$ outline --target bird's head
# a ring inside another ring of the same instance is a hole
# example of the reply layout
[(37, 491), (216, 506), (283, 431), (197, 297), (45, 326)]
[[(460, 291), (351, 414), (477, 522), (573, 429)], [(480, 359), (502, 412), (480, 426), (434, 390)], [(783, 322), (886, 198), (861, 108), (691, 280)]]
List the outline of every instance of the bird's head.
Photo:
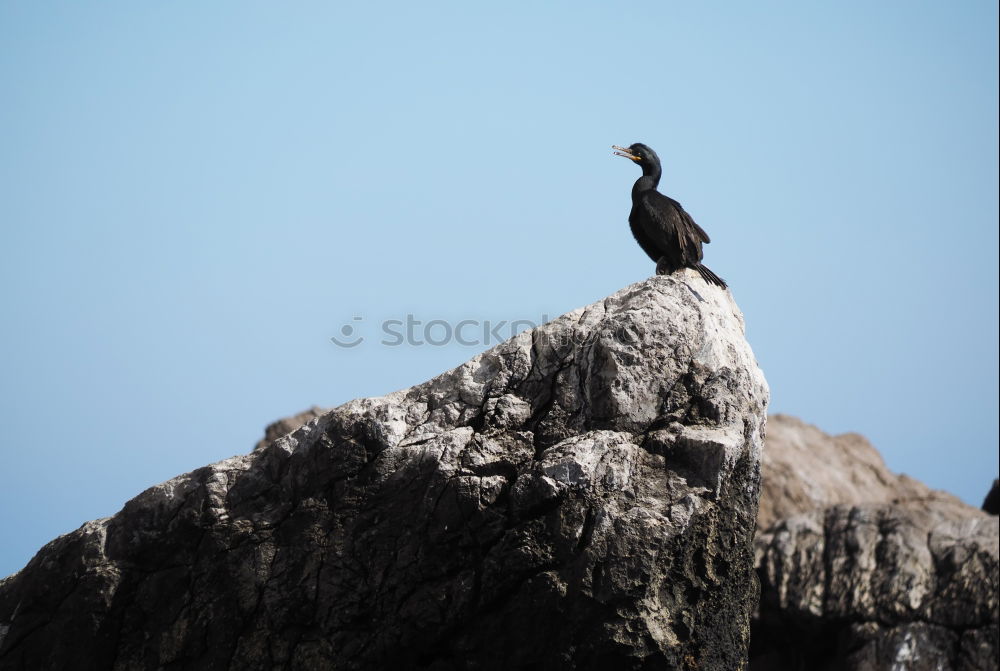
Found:
[(659, 160), (657, 155), (651, 148), (644, 144), (640, 143), (635, 143), (626, 148), (617, 145), (613, 145), (614, 155), (627, 158), (637, 163), (644, 168), (654, 166), (659, 166)]

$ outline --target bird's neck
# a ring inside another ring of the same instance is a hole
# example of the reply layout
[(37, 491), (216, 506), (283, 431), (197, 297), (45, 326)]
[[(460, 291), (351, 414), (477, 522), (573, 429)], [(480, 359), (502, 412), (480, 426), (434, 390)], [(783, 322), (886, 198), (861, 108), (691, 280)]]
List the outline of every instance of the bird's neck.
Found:
[(661, 172), (659, 168), (656, 168), (647, 172), (644, 169), (644, 174), (636, 181), (633, 187), (633, 193), (657, 189), (656, 188), (661, 178)]

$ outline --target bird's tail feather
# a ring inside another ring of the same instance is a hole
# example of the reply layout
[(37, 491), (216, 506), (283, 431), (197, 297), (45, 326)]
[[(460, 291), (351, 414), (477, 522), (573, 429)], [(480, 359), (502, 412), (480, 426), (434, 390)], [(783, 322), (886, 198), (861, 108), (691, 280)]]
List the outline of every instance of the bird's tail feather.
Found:
[(726, 282), (707, 267), (704, 265), (699, 263), (694, 267), (707, 282), (715, 284), (723, 289), (727, 288)]

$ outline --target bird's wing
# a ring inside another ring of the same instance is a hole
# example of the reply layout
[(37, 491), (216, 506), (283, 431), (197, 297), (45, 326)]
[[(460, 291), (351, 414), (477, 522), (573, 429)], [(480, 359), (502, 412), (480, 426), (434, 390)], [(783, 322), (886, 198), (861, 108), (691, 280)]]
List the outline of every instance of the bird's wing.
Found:
[(654, 190), (650, 190), (643, 194), (643, 206), (655, 225), (647, 232), (655, 241), (659, 248), (678, 248), (686, 262), (693, 263), (700, 261), (702, 257), (701, 244), (710, 242), (709, 236), (692, 218), (678, 202)]
[(691, 236), (696, 238), (705, 243), (710, 243), (711, 241), (708, 235), (693, 219), (684, 209), (679, 202), (656, 191), (651, 191), (652, 199), (662, 202), (668, 203), (678, 214), (684, 223), (684, 226)]

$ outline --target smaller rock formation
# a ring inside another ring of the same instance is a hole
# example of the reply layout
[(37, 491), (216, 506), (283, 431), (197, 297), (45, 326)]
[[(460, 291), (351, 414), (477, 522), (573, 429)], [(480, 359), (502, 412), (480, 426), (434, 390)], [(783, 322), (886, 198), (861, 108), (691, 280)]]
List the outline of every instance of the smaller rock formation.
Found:
[(883, 669), (914, 671), (996, 670), (998, 654), (998, 543), (1000, 539), (998, 520), (946, 493), (933, 491), (914, 479), (889, 473), (875, 449), (857, 434), (832, 437), (794, 418), (779, 416), (770, 418), (764, 462), (760, 525), (767, 528), (755, 538), (756, 565), (761, 584), (761, 600), (752, 635), (751, 668), (755, 671), (821, 670), (872, 671)]
[(264, 436), (256, 445), (254, 449), (259, 450), (263, 449), (276, 440), (290, 433), (329, 412), (329, 409), (324, 409), (317, 406), (312, 407), (293, 416), (282, 418), (269, 424), (265, 429)]
[(757, 523), (759, 531), (763, 531), (779, 520), (801, 513), (824, 508), (836, 504), (879, 503), (897, 503), (914, 509), (932, 503), (939, 510), (943, 505), (959, 515), (969, 507), (959, 499), (946, 492), (931, 489), (923, 483), (904, 474), (895, 474), (887, 468), (880, 454), (864, 436), (854, 433), (831, 436), (816, 427), (790, 415), (776, 414), (769, 417), (765, 450), (762, 462), (762, 491)]

